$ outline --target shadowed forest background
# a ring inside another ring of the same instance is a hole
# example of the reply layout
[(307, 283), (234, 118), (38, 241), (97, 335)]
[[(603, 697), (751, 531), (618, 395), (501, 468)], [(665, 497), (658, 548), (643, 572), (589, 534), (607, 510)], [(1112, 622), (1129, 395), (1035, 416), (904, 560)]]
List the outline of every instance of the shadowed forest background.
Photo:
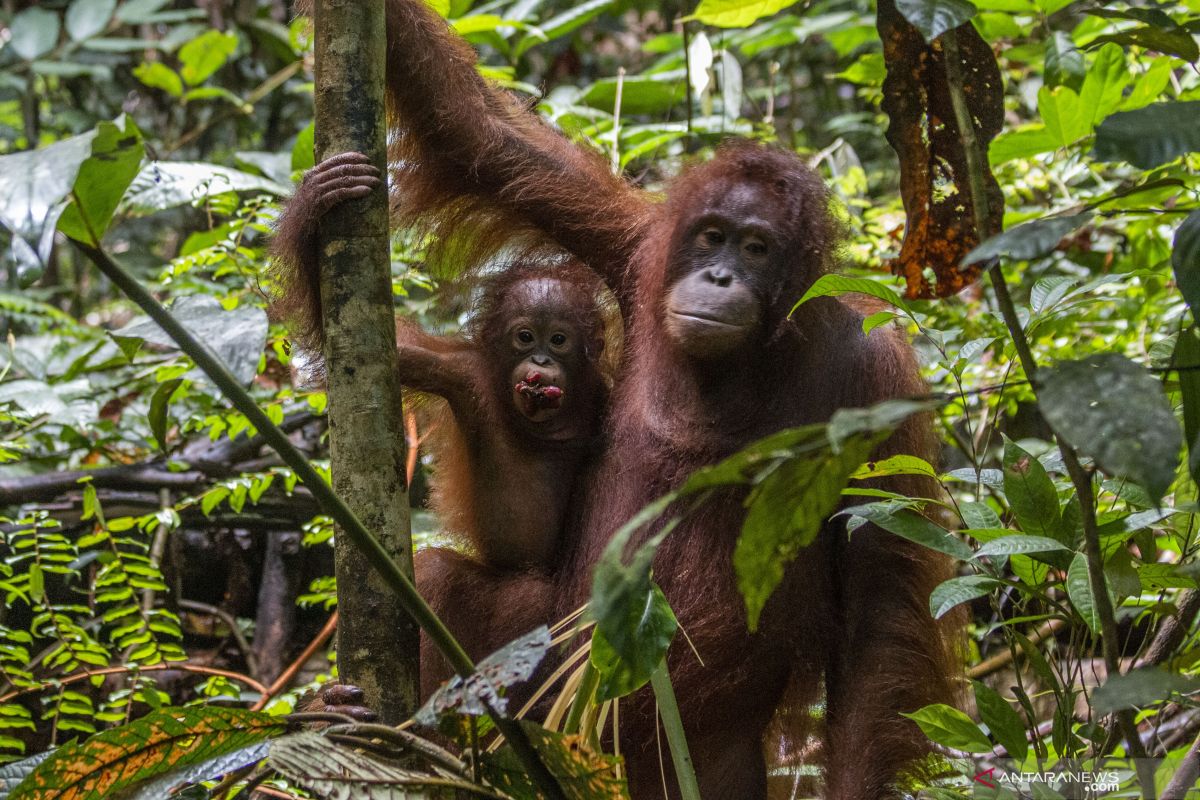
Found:
[[(1118, 757), (1102, 796), (1182, 796), (1200, 774), (1199, 563), (1200, 334), (1192, 310), (1200, 297), (1200, 1), (1104, 3), (1040, 0), (861, 0), (646, 2), (631, 0), (436, 0), (429, 4), (480, 52), (480, 73), (524, 99), (546, 120), (651, 192), (734, 135), (796, 151), (827, 181), (848, 236), (835, 267), (804, 298), (868, 294), (881, 304), (863, 330), (898, 324), (912, 338), (930, 392), (910, 407), (880, 410), (748, 455), (710, 478), (751, 487), (737, 575), (752, 619), (838, 499), (850, 496), (849, 527), (869, 523), (956, 559), (956, 574), (928, 597), (930, 615), (966, 614), (961, 707), (931, 705), (911, 715), (937, 751), (903, 786), (924, 797), (1028, 796), (972, 781), (988, 765), (1040, 770), (1065, 760)], [(487, 689), (459, 687), (421, 719), (440, 738), (360, 728), (282, 734), (298, 699), (336, 675), (332, 519), (243, 410), (96, 263), (117, 263), (226, 364), (234, 379), (323, 476), (328, 476), (327, 399), (312, 363), (265, 312), (273, 289), (266, 247), (281, 205), (314, 162), (312, 25), (284, 0), (0, 0), (0, 397), (0, 800), (125, 791), (147, 798), (184, 783), (180, 797), (272, 797), (400, 797), (379, 787), (406, 787), (416, 796), (544, 797), (508, 747), (471, 759), (462, 754), (493, 730), (486, 703), (550, 648), (550, 636), (528, 638), (485, 668)], [(675, 627), (646, 569), (615, 560), (624, 590), (636, 587), (663, 628), (629, 627), (638, 663), (616, 648), (599, 699), (574, 701), (589, 679), (576, 670), (551, 688), (552, 720), (526, 734), (568, 797), (621, 797), (621, 771), (610, 736), (614, 698), (651, 681)], [(394, 312), (437, 334), (464, 326), (477, 280), (411, 230), (390, 240)], [(439, 466), (423, 446), (437, 419), (421, 401), (404, 405), (412, 533), (418, 547), (446, 541), (426, 503)], [(838, 458), (919, 408), (932, 407), (942, 446), (937, 464), (910, 455), (852, 465)], [(767, 742), (772, 797), (808, 797), (820, 790), (810, 740)], [(936, 476), (946, 495), (932, 504), (869, 489), (863, 481), (893, 475)], [(827, 508), (800, 510), (787, 480), (826, 475)], [(972, 137), (946, 136), (948, 118), (973, 119)], [(961, 48), (962, 67), (945, 68), (947, 48)], [(1038, 786), (1034, 797), (1073, 797), (1064, 790)]]

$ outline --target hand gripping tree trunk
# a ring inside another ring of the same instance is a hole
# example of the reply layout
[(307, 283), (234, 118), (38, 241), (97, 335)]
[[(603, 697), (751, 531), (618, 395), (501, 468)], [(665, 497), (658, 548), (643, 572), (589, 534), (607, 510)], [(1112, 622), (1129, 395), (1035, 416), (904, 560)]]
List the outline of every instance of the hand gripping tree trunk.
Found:
[[(396, 341), (390, 277), (386, 188), (381, 187), (367, 197), (340, 204), (323, 218), (319, 234), (322, 259), (320, 289), (323, 312), (333, 487), (411, 577), (412, 561), (400, 391), (396, 366)], [(385, 25), (383, 0), (317, 0), (315, 7), (315, 144), (317, 160), (348, 151), (363, 152), (386, 175), (386, 134), (384, 104)], [(396, 597), (370, 568), (356, 548), (342, 536), (337, 542), (335, 559), (339, 601), (338, 660), (341, 679), (363, 687), (368, 701), (387, 723), (396, 724), (411, 715), (418, 698), (418, 629), (404, 613)]]

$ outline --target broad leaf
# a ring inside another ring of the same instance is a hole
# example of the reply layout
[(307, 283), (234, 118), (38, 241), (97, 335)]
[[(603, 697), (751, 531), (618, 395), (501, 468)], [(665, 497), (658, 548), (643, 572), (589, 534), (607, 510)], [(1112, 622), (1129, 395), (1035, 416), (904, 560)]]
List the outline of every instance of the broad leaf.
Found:
[(179, 49), (178, 56), (182, 64), (180, 71), (181, 76), (188, 85), (194, 86), (204, 81), (225, 63), (237, 48), (238, 40), (236, 34), (212, 30), (208, 30)]
[(794, 314), (799, 307), (813, 298), (829, 296), (837, 297), (845, 294), (858, 293), (872, 296), (908, 313), (909, 309), (899, 294), (883, 283), (868, 279), (829, 274), (821, 276), (807, 291), (791, 310), (790, 314)]
[(1200, 127), (1195, 122), (1200, 116), (1200, 101), (1179, 101), (1152, 104), (1136, 110), (1116, 113), (1108, 117), (1097, 127), (1094, 154), (1097, 159), (1105, 161), (1125, 160), (1143, 169), (1150, 169), (1200, 149)]
[(957, 606), (986, 595), (1003, 583), (993, 578), (982, 575), (970, 575), (950, 579), (937, 586), (930, 595), (929, 605), (931, 614), (935, 619), (939, 619)]
[(1188, 467), (1193, 479), (1200, 483), (1200, 410), (1200, 331), (1193, 325), (1179, 334), (1172, 357), (1172, 366), (1176, 368), (1182, 401), (1183, 419), (1185, 440), (1188, 450)]
[(839, 515), (858, 516), (891, 533), (934, 550), (964, 561), (970, 560), (974, 554), (970, 547), (945, 529), (923, 516), (909, 509), (884, 502), (851, 507), (840, 511)]
[(1055, 539), (1043, 536), (1014, 534), (995, 539), (982, 545), (975, 554), (976, 558), (984, 557), (1005, 556), (1020, 554), (1042, 553), (1069, 549), (1064, 545)]
[(972, 681), (976, 704), (981, 720), (987, 725), (992, 736), (1007, 750), (1009, 757), (1019, 762), (1024, 759), (1028, 751), (1028, 741), (1025, 726), (1019, 714), (1013, 709), (1012, 705), (993, 689), (977, 681)]
[(285, 720), (267, 714), (217, 706), (202, 706), (155, 711), (130, 724), (102, 732), (81, 743), (73, 742), (58, 749), (10, 794), (6, 800), (33, 800), (51, 796), (60, 798), (111, 797), (144, 781), (181, 768), (206, 762), (280, 734), (286, 729)]
[(928, 738), (934, 742), (955, 749), (973, 753), (990, 753), (994, 748), (981, 729), (963, 712), (944, 704), (933, 704), (904, 716), (915, 721)]
[(519, 41), (514, 51), (513, 59), (519, 58), (529, 49), (539, 43), (560, 38), (567, 35), (581, 27), (602, 13), (613, 4), (613, 0), (587, 0), (582, 3), (568, 7), (567, 10), (544, 21), (536, 28), (540, 35), (528, 34)]
[(596, 700), (600, 702), (628, 695), (648, 682), (652, 673), (662, 661), (678, 627), (676, 618), (660, 588), (652, 584), (644, 612), (637, 621), (624, 656), (612, 647), (598, 626), (593, 631), (590, 661), (601, 675), (596, 691)]
[(81, 41), (104, 31), (112, 17), (116, 4), (116, 0), (73, 0), (65, 15), (65, 24), (66, 30), (71, 39), (75, 41)]
[(228, 192), (259, 192), (284, 197), (291, 193), (291, 188), (257, 175), (209, 163), (152, 161), (144, 165), (133, 181), (122, 203), (122, 208), (126, 213), (147, 214), (181, 205), (200, 202), (209, 197)]
[(1142, 367), (1117, 354), (1100, 354), (1082, 360), (1063, 362), (1042, 374), (1038, 398), (1044, 415), (1054, 430), (1081, 453), (1094, 459), (1101, 468), (1115, 477), (1129, 478), (1146, 489), (1157, 502), (1173, 482), (1182, 442), (1180, 429), (1159, 381)]
[(1091, 214), (1079, 214), (1063, 217), (1053, 217), (1036, 220), (1018, 225), (990, 238), (968, 253), (962, 263), (969, 264), (1000, 258), (1014, 261), (1021, 260), (1032, 260), (1046, 255), (1054, 250), (1064, 238), (1088, 222)]
[(1022, 531), (1029, 535), (1049, 538), (1069, 545), (1073, 543), (1063, 528), (1056, 489), (1048, 474), (1040, 462), (1013, 442), (1006, 439), (1003, 456), (1005, 495)]
[(104, 122), (97, 127), (97, 135), (92, 141), (90, 156), (81, 166), (71, 194), (72, 202), (64, 211), (57, 224), (58, 229), (70, 238), (98, 246), (120, 201), (139, 169), (144, 150), (141, 134), (131, 120), (123, 116), (116, 124)]
[(1191, 309), (1194, 317), (1200, 314), (1200, 210), (1196, 210), (1188, 215), (1175, 233), (1171, 257), (1173, 270), (1178, 288)]
[(59, 15), (54, 12), (34, 5), (13, 16), (9, 29), (8, 47), (21, 58), (28, 60), (34, 59), (50, 51), (57, 42), (60, 29)]
[(1093, 713), (1104, 714), (1130, 708), (1143, 708), (1166, 700), (1175, 693), (1195, 692), (1200, 686), (1196, 680), (1156, 667), (1148, 667), (1133, 670), (1123, 675), (1110, 676), (1106, 682), (1093, 693)]
[(1095, 595), (1092, 590), (1085, 553), (1077, 553), (1073, 559), (1069, 567), (1066, 578), (1066, 588), (1073, 607), (1077, 611), (1093, 634), (1098, 636), (1101, 631), (1101, 624), (1095, 601)]
[(969, 21), (977, 12), (975, 5), (967, 0), (896, 0), (896, 7), (907, 20), (920, 31), (927, 42), (931, 42), (946, 31), (960, 26)]
[(785, 8), (794, 4), (797, 0), (701, 0), (692, 17), (707, 25), (728, 28), (741, 28), (748, 27), (760, 19), (770, 16)]
[[(529, 721), (521, 721), (521, 725), (538, 756), (565, 791), (565, 797), (581, 800), (594, 800), (628, 797), (628, 791), (625, 781), (621, 776), (621, 759), (594, 750), (582, 736), (557, 734)], [(481, 759), (482, 770), (488, 784), (503, 791), (505, 797), (520, 798), (543, 797), (543, 793), (531, 783), (527, 769), (515, 756), (510, 748), (506, 747), (494, 754), (485, 753)]]

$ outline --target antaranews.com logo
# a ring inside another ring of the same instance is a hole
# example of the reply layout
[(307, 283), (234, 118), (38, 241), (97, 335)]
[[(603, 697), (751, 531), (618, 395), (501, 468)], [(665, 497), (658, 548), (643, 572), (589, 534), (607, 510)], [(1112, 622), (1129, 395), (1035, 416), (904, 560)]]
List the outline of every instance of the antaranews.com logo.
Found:
[[(989, 800), (1044, 800), (1055, 797), (1064, 800), (1093, 800), (1097, 798), (1138, 798), (1150, 796), (1142, 787), (1144, 782), (1153, 781), (1155, 788), (1152, 795), (1160, 800), (1200, 800), (1200, 788), (1195, 787), (1196, 779), (1172, 782), (1180, 765), (1180, 759), (1144, 759), (1106, 758), (1102, 760), (1045, 761), (1038, 763), (1032, 759), (1021, 763), (998, 759), (961, 762), (961, 773), (968, 779), (974, 797)], [(1169, 786), (1171, 797), (1165, 796)]]

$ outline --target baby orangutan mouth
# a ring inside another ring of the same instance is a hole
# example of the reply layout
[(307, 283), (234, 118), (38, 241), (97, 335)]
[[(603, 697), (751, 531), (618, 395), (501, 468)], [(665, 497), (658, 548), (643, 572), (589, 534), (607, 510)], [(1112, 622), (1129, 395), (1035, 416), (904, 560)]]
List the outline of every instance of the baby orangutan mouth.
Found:
[(544, 379), (541, 373), (534, 371), (527, 374), (525, 378), (514, 386), (514, 390), (522, 397), (528, 414), (532, 416), (544, 410), (556, 410), (560, 408), (564, 392), (560, 387), (550, 384), (543, 384)]

